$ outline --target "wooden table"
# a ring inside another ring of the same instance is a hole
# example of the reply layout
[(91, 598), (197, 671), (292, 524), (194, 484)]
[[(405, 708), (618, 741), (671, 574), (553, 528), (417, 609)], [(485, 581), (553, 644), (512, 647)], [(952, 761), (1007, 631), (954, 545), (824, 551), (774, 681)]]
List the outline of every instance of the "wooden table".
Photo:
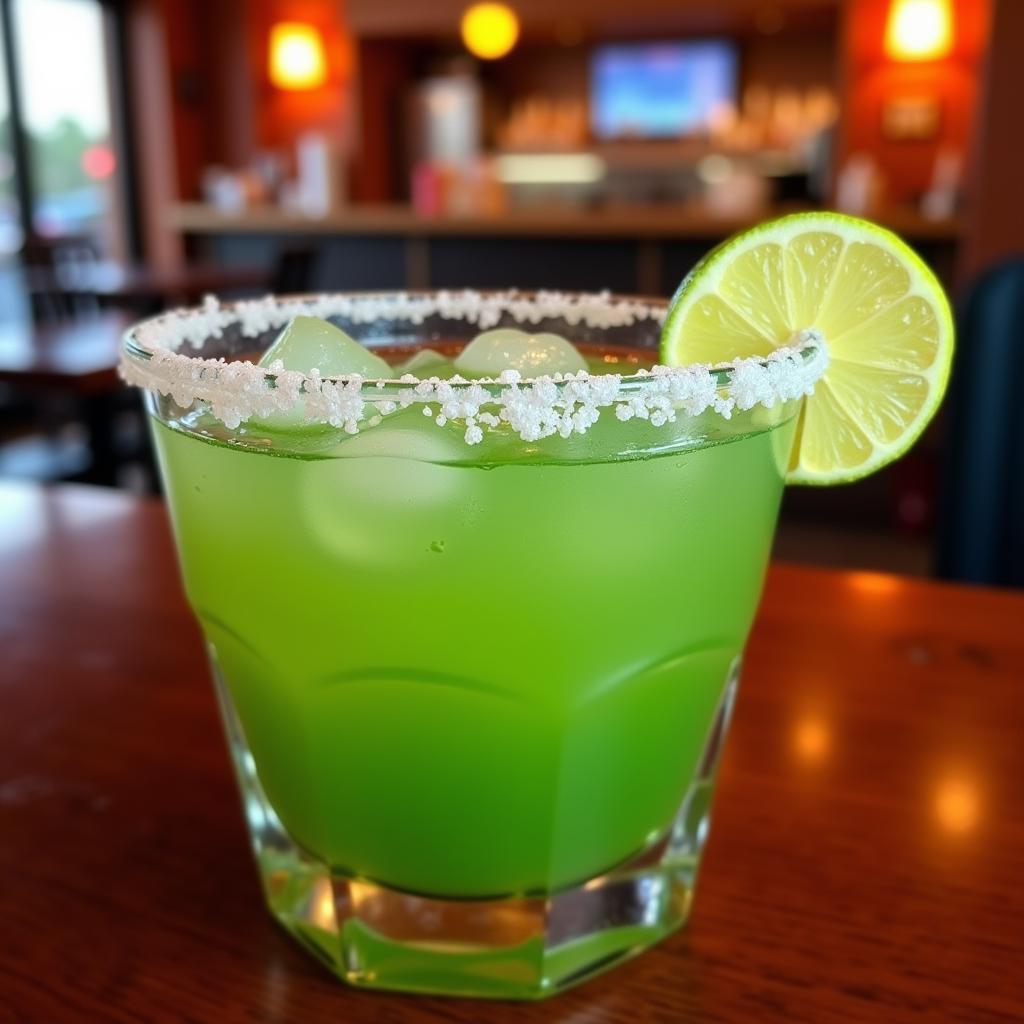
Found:
[(158, 311), (170, 306), (198, 303), (205, 295), (268, 289), (271, 276), (266, 268), (232, 267), (206, 263), (191, 263), (175, 267), (164, 268), (141, 265), (126, 265), (105, 261), (93, 261), (60, 266), (54, 269), (36, 267), (27, 272), (28, 291), (42, 294), (55, 292), (70, 298), (90, 298), (148, 313)]
[(118, 461), (113, 434), (119, 384), (117, 369), (121, 338), (137, 317), (118, 311), (104, 311), (86, 317), (35, 325), (30, 323), (9, 325), (0, 330), (0, 382), (8, 382), (23, 391), (69, 394), (77, 401), (91, 457), (86, 477), (90, 482), (113, 483), (116, 477)]
[(83, 318), (36, 325), (29, 323), (6, 325), (0, 329), (0, 381), (7, 381), (22, 387), (45, 388), (65, 388), (79, 395), (112, 389), (117, 383), (116, 373), (122, 336), (135, 319), (124, 312), (109, 311)]
[(884, 576), (776, 566), (771, 573), (722, 772), (711, 839), (690, 928), (641, 958), (546, 1004), (518, 1005), (395, 996), (347, 990), (272, 924), (261, 902), (197, 631), (182, 600), (163, 508), (158, 504), (95, 489), (0, 489), (0, 1019), (51, 1023), (56, 1021), (395, 1022), (624, 1022), (1018, 1022), (1024, 1006), (1024, 595), (951, 587)]

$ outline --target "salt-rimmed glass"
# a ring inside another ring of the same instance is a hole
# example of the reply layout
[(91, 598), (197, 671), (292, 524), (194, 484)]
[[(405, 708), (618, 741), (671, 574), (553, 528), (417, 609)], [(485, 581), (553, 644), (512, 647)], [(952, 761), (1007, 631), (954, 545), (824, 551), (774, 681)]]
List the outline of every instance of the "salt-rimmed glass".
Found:
[[(768, 365), (752, 359), (723, 370), (649, 370), (665, 304), (605, 296), (431, 293), (326, 297), (207, 307), (141, 324), (125, 338), (123, 375), (145, 389), (189, 600), (203, 628), (265, 895), (275, 917), (344, 980), (371, 987), (514, 998), (544, 997), (642, 950), (685, 923), (707, 827), (714, 776), (769, 550), (800, 401), (823, 366), (824, 348), (811, 336)], [(340, 380), (266, 372), (242, 360), (265, 351), (282, 324), (296, 311), (323, 314), (392, 362), (421, 346), (453, 352), (486, 326), (517, 326), (566, 336), (613, 375), (523, 382), (511, 373), (487, 383)]]

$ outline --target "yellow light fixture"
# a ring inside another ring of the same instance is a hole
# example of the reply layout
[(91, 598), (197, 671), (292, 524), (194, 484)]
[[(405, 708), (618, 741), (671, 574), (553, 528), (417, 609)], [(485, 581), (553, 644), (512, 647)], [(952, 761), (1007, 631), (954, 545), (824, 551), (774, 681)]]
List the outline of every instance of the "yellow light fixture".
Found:
[(270, 80), (276, 87), (287, 90), (310, 90), (323, 86), (327, 79), (327, 64), (323, 43), (318, 29), (312, 25), (296, 22), (281, 22), (272, 26), (270, 34), (269, 57), (268, 67)]
[(520, 30), (518, 18), (514, 10), (503, 3), (484, 2), (474, 4), (464, 11), (460, 25), (463, 42), (470, 52), (481, 59), (493, 60), (501, 58), (511, 51), (518, 39)]
[(889, 13), (885, 36), (885, 54), (892, 59), (900, 61), (921, 61), (942, 59), (951, 53), (953, 34), (952, 15), (949, 0), (893, 0)]

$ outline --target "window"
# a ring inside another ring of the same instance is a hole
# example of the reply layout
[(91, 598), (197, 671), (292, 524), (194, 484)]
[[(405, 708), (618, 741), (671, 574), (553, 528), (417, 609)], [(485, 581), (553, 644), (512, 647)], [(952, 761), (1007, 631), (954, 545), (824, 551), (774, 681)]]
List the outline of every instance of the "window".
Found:
[[(45, 244), (51, 240), (79, 241), (102, 257), (122, 259), (125, 251), (123, 167), (115, 130), (118, 125), (116, 10), (99, 0), (0, 0), (2, 26), (10, 33), (2, 52), (11, 62), (13, 73), (5, 72), (0, 99), (0, 252), (18, 248), (26, 235)], [(9, 145), (13, 133), (20, 135), (20, 145)], [(21, 202), (15, 184), (22, 177)]]
[(32, 218), (34, 230), (43, 237), (92, 236), (103, 251), (109, 251), (113, 240), (103, 237), (116, 202), (113, 189), (117, 163), (111, 137), (110, 94), (103, 8), (97, 3), (84, 0), (14, 0), (13, 12), (33, 200)]
[[(6, 77), (5, 48), (0, 45), (0, 327), (24, 318), (24, 297), (17, 268), (17, 255), (23, 243), (23, 235), (15, 157), (12, 145), (12, 129)], [(4, 25), (0, 22), (0, 44)]]

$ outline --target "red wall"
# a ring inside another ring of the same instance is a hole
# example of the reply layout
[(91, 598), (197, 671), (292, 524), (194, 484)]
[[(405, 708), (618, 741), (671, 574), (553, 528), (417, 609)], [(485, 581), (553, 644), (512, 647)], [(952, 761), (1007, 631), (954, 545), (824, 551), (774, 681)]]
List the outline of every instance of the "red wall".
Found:
[[(989, 15), (989, 0), (951, 0), (954, 49), (945, 60), (916, 63), (897, 63), (885, 56), (883, 47), (886, 22), (892, 0), (847, 0), (841, 34), (842, 86), (842, 118), (838, 148), (839, 168), (851, 153), (865, 153), (873, 157), (885, 177), (887, 200), (894, 203), (912, 203), (927, 189), (931, 181), (936, 156), (942, 149), (953, 149), (965, 154), (970, 146)], [(939, 104), (939, 124), (935, 136), (926, 140), (893, 140), (885, 137), (882, 128), (883, 106), (891, 99), (935, 97)]]
[[(249, 0), (247, 33), (249, 42), (249, 60), (256, 114), (256, 142), (262, 148), (291, 149), (297, 137), (308, 130), (325, 131), (342, 143), (350, 144), (353, 111), (352, 88), (355, 61), (353, 40), (346, 24), (343, 0)], [(298, 21), (317, 27), (324, 42), (328, 65), (328, 81), (322, 88), (306, 91), (283, 91), (270, 84), (267, 72), (268, 43), (271, 25), (279, 21)]]
[[(258, 149), (292, 150), (296, 137), (308, 130), (326, 131), (344, 145), (352, 133), (354, 57), (342, 0), (136, 0), (130, 15), (133, 24), (150, 20), (155, 28), (146, 41), (130, 50), (134, 76), (142, 75), (155, 63), (162, 65), (170, 117), (177, 197), (188, 199), (197, 198), (202, 169), (214, 163), (239, 168), (249, 163)], [(319, 27), (328, 59), (328, 83), (321, 89), (288, 93), (270, 85), (267, 70), (268, 44), (271, 24), (284, 20), (302, 21)], [(138, 110), (143, 135), (155, 101), (147, 98), (147, 108)]]
[(1011, 257), (1024, 257), (1024, 149), (1021, 142), (1022, 106), (1024, 99), (1024, 2), (1020, 0), (994, 0), (990, 50), (979, 113), (974, 126), (974, 146), (968, 177), (966, 231), (960, 272), (965, 283), (998, 261)]

